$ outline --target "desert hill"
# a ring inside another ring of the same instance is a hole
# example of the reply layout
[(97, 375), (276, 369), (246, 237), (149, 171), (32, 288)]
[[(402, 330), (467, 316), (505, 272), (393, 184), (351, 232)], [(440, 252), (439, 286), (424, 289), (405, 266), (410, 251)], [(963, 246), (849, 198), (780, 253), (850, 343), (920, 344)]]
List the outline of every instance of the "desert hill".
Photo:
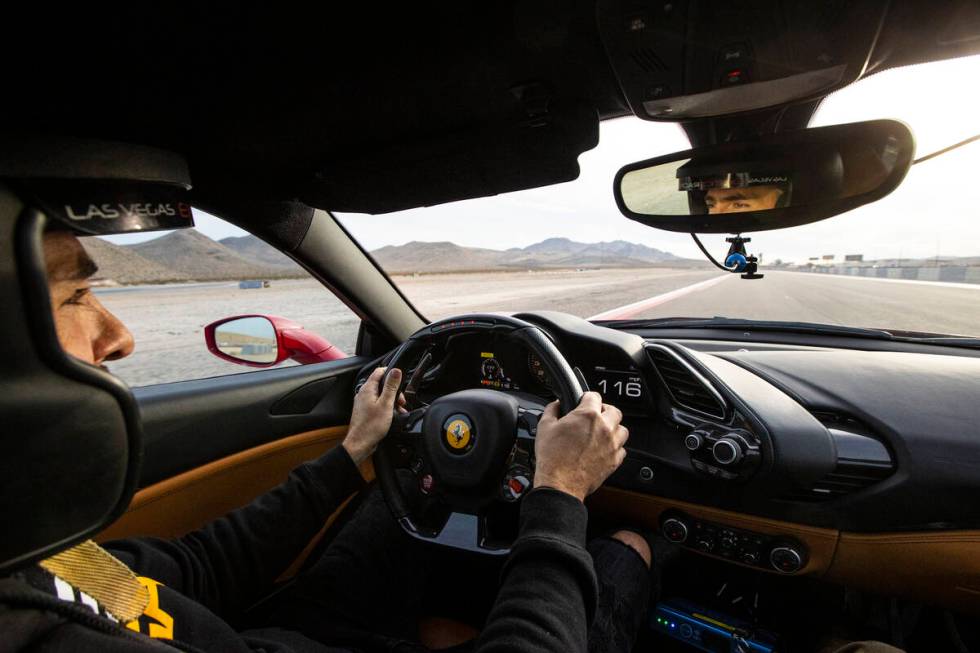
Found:
[[(98, 278), (107, 282), (127, 284), (305, 277), (307, 273), (291, 259), (255, 236), (231, 237), (216, 241), (193, 229), (170, 232), (156, 238), (133, 245), (118, 245), (99, 238), (83, 238), (86, 248), (100, 267)], [(503, 250), (462, 246), (449, 242), (413, 242), (376, 249), (371, 253), (385, 270), (391, 273), (420, 273), (489, 270), (636, 267), (659, 265), (686, 267), (700, 263), (649, 246), (619, 240), (595, 243), (582, 243), (563, 238), (550, 238), (526, 247)]]

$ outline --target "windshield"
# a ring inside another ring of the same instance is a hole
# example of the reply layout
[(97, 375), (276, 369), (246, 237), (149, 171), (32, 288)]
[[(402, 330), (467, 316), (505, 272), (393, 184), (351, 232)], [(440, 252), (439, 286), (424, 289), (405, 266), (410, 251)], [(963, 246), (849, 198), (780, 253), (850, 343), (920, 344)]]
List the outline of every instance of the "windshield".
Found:
[[(824, 221), (796, 228), (752, 234), (748, 250), (760, 258), (763, 280), (745, 280), (711, 266), (688, 235), (651, 229), (624, 218), (613, 203), (612, 180), (617, 169), (627, 163), (689, 148), (687, 139), (678, 125), (626, 118), (603, 122), (598, 147), (580, 156), (581, 176), (571, 183), (383, 215), (338, 214), (345, 227), (368, 249), (422, 314), (431, 319), (475, 311), (559, 310), (592, 319), (615, 320), (681, 317), (803, 322), (899, 331), (980, 336), (980, 231), (972, 178), (980, 168), (980, 143), (969, 144), (913, 166), (902, 185), (887, 198)], [(885, 71), (826, 97), (811, 123), (811, 127), (883, 118), (904, 120), (916, 135), (916, 157), (921, 157), (980, 133), (980, 121), (970, 81), (980, 75), (980, 56)], [(728, 248), (722, 234), (701, 238), (715, 258), (723, 258)]]

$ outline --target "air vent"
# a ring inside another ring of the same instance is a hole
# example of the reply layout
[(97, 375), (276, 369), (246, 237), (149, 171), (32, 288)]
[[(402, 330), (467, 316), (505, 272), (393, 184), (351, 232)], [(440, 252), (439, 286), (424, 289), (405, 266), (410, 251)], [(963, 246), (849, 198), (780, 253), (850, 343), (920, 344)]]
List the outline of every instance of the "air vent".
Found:
[(638, 48), (630, 51), (629, 56), (638, 67), (645, 72), (652, 73), (667, 72), (667, 67), (654, 51), (648, 48)]
[(648, 344), (646, 350), (663, 382), (675, 403), (682, 407), (700, 414), (717, 419), (724, 419), (726, 415), (726, 404), (719, 394), (700, 373), (673, 351), (662, 345)]
[(883, 443), (868, 435), (846, 431), (831, 427), (829, 430), (834, 439), (838, 457), (834, 470), (823, 477), (810, 488), (787, 495), (785, 499), (796, 501), (816, 502), (833, 500), (867, 488), (884, 480), (894, 472), (895, 467), (891, 457)]

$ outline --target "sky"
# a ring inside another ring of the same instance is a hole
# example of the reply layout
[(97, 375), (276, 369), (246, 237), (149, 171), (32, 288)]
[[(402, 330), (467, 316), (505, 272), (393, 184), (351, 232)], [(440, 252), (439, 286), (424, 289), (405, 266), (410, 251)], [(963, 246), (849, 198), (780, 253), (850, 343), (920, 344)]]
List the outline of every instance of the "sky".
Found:
[[(522, 247), (554, 236), (593, 242), (623, 239), (694, 258), (702, 257), (688, 235), (655, 230), (624, 218), (615, 207), (612, 191), (613, 174), (625, 164), (690, 148), (685, 135), (676, 124), (648, 122), (631, 116), (601, 123), (599, 146), (580, 155), (581, 177), (564, 184), (382, 215), (338, 214), (345, 226), (368, 249), (417, 241), (451, 241), (460, 245), (500, 249)], [(811, 256), (863, 253), (866, 259), (980, 255), (980, 208), (969, 190), (980, 165), (979, 141), (912, 168), (902, 185), (888, 197), (834, 218), (802, 227), (752, 234), (751, 252), (764, 254), (764, 260), (804, 261)], [(980, 79), (980, 55), (877, 73), (826, 98), (811, 123), (812, 127), (884, 118), (906, 121), (915, 134), (917, 158), (980, 132), (980, 117), (974, 80)], [(196, 221), (200, 230), (216, 239), (245, 232), (198, 211)], [(727, 250), (723, 234), (703, 238), (719, 258)], [(147, 239), (145, 235), (112, 238), (118, 243)]]

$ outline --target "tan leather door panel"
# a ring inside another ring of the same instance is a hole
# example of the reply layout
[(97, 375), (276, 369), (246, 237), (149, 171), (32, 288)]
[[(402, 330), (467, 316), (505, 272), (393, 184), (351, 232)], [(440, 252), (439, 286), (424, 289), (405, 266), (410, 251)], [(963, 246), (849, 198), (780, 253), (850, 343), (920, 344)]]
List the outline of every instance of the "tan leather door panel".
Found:
[(288, 437), (235, 454), (154, 484), (137, 492), (126, 513), (98, 536), (99, 541), (138, 536), (178, 537), (248, 502), (284, 481), (292, 469), (304, 462), (318, 457), (341, 442), (347, 430), (346, 425), (316, 430)]

